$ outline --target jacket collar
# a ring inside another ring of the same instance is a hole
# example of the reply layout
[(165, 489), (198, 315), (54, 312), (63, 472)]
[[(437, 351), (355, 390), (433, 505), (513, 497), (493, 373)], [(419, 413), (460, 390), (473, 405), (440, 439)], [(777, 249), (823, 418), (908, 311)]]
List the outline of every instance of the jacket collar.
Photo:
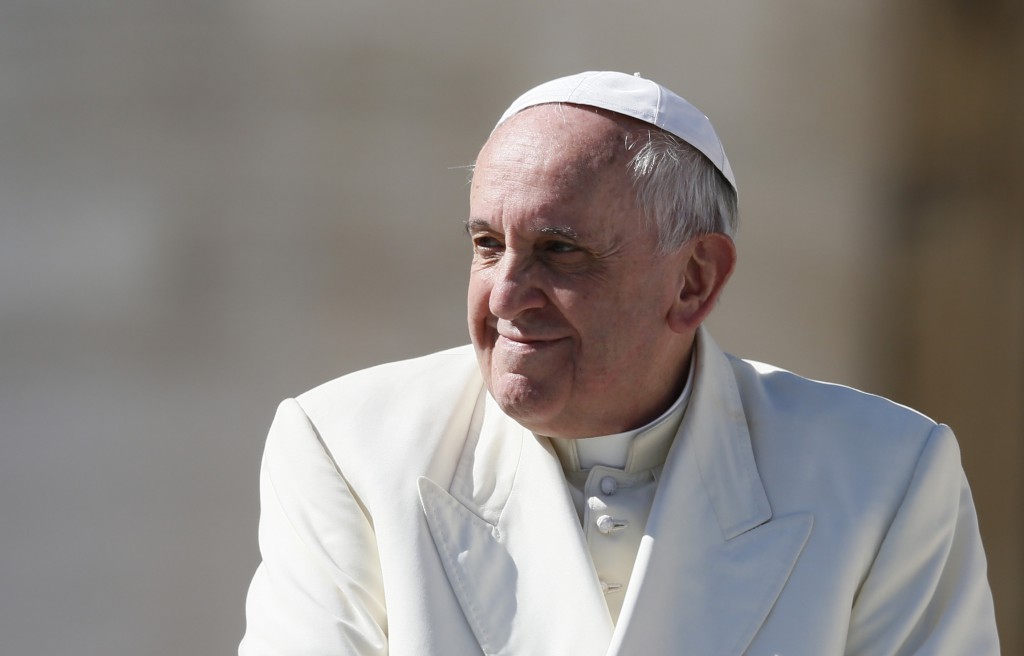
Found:
[(756, 466), (746, 417), (729, 359), (702, 328), (697, 337), (696, 384), (691, 402), (668, 456), (608, 654), (648, 653), (653, 645), (676, 645), (688, 654), (723, 656), (743, 653), (766, 618), (786, 582), (809, 535), (812, 523), (811, 515), (774, 517)]
[(703, 328), (697, 335), (695, 384), (689, 406), (669, 452), (617, 625), (613, 628), (558, 459), (547, 440), (536, 437), (503, 414), (488, 394), (482, 392), (453, 481), (445, 486), (421, 477), (420, 497), (430, 531), (455, 594), (485, 654), (520, 653), (630, 654), (666, 651), (723, 656), (742, 653), (764, 621), (784, 585), (810, 533), (812, 520), (809, 514), (775, 518), (759, 476), (737, 384), (729, 361)]
[(502, 413), (491, 396), (482, 392), (462, 456), (448, 490), (423, 476), (419, 480), (420, 498), (433, 540), (456, 596), (480, 646), (486, 654), (604, 654), (613, 627), (558, 460), (546, 439), (538, 438)]

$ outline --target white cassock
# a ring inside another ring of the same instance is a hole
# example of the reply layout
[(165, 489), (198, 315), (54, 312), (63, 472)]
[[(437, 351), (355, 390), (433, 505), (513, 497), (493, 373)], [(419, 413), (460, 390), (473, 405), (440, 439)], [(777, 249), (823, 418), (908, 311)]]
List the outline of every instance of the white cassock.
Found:
[[(263, 560), (248, 591), (246, 632), (239, 654), (548, 655), (699, 655), (998, 654), (994, 615), (976, 517), (953, 433), (920, 414), (884, 399), (727, 356), (702, 329), (698, 337), (690, 398), (656, 479), (651, 504), (615, 622), (604, 584), (574, 502), (563, 466), (549, 439), (537, 437), (503, 414), (484, 389), (472, 349), (465, 347), (350, 374), (282, 404), (268, 437), (261, 476), (260, 544)], [(612, 525), (607, 537), (627, 530)]]

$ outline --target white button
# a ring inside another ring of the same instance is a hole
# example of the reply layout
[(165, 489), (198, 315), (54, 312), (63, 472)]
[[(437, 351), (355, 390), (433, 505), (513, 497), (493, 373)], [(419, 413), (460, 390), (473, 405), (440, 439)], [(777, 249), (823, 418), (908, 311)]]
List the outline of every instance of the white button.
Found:
[(629, 525), (627, 521), (615, 519), (607, 515), (601, 515), (596, 521), (596, 525), (599, 531), (603, 534), (609, 534), (614, 531), (622, 529)]
[(614, 495), (617, 490), (618, 484), (615, 478), (607, 476), (600, 480), (600, 489), (604, 494), (609, 496)]
[(606, 594), (614, 593), (619, 591), (623, 588), (622, 584), (614, 583), (610, 584), (601, 579), (601, 585), (603, 593)]

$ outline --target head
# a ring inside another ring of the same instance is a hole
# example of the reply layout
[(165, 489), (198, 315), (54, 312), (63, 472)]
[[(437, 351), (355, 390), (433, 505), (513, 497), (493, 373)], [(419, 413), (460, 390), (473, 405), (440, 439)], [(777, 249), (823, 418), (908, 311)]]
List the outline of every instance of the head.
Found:
[(474, 249), (469, 289), (469, 328), (486, 385), (505, 412), (533, 431), (550, 436), (575, 438), (613, 433), (638, 427), (658, 416), (678, 395), (685, 377), (696, 330), (712, 308), (735, 264), (735, 249), (727, 231), (734, 227), (735, 203), (700, 191), (717, 187), (701, 181), (701, 175), (720, 185), (725, 175), (699, 152), (641, 120), (598, 107), (560, 102), (543, 102), (522, 107), (503, 119), (480, 152), (474, 174), (467, 225)]

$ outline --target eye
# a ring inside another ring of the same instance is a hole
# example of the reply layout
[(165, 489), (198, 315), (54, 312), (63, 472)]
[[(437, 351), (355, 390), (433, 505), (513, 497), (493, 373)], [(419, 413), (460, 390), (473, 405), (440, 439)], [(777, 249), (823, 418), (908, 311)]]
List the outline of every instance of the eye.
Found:
[(477, 235), (472, 237), (474, 251), (483, 255), (489, 255), (499, 253), (504, 249), (504, 244), (498, 239), (489, 235)]
[(574, 253), (580, 251), (579, 247), (572, 243), (563, 241), (549, 241), (544, 246), (544, 250), (550, 253), (557, 254), (561, 254)]

